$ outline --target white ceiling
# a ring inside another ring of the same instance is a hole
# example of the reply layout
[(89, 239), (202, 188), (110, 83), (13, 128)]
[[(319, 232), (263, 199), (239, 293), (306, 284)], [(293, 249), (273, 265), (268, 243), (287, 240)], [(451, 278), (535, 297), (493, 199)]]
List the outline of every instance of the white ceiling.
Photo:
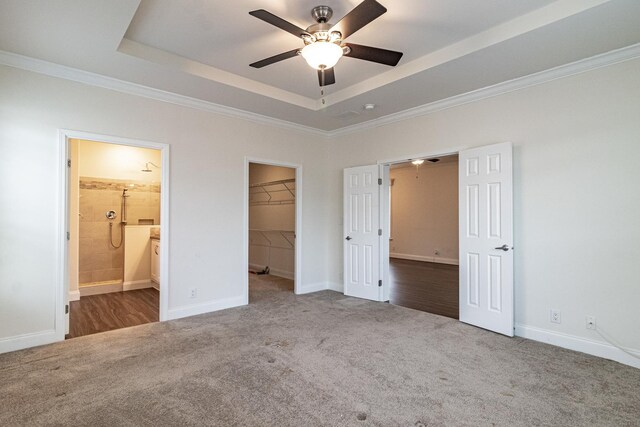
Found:
[[(425, 162), (418, 167), (425, 167), (427, 168), (436, 167), (439, 165), (454, 163), (458, 163), (458, 155), (456, 154), (454, 155), (443, 156), (435, 157), (439, 160), (436, 162), (432, 162), (425, 160)], [(414, 168), (417, 166), (411, 163), (414, 159), (407, 159), (407, 161), (390, 164), (390, 169), (399, 169), (412, 167)]]
[[(0, 0), (0, 50), (15, 53), (181, 95), (326, 131), (337, 129), (378, 118), (576, 61), (616, 49), (640, 43), (640, 0), (379, 0), (389, 11), (350, 37), (347, 41), (405, 52), (401, 62), (394, 68), (350, 58), (342, 58), (335, 68), (337, 84), (328, 87), (322, 105), (316, 74), (299, 56), (261, 69), (250, 68), (249, 63), (302, 46), (299, 39), (249, 15), (248, 11), (263, 8), (303, 28), (313, 23), (309, 11), (320, 2), (334, 8), (334, 23), (358, 4), (360, 0), (238, 0), (232, 1), (176, 0)], [(362, 105), (373, 102), (378, 107), (372, 112), (364, 112)]]

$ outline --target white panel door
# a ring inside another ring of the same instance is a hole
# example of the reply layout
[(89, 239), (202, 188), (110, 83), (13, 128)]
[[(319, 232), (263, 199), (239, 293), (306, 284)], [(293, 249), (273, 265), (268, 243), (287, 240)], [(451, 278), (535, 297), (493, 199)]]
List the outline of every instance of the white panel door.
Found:
[(380, 273), (380, 247), (381, 237), (378, 233), (380, 213), (379, 204), (380, 196), (379, 169), (377, 165), (344, 169), (344, 291), (345, 295), (379, 301), (381, 300)]
[(459, 219), (460, 259), (460, 321), (510, 336), (514, 334), (513, 232), (512, 147), (510, 143), (502, 143), (459, 152)]

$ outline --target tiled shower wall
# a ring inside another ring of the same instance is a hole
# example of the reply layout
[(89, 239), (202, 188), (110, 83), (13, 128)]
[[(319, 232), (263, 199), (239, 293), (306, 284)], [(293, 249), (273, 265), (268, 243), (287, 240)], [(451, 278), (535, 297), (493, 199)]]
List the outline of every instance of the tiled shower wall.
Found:
[(118, 215), (113, 222), (113, 241), (117, 246), (120, 242), (120, 222), (122, 218), (121, 206), (123, 189), (127, 187), (127, 225), (137, 225), (140, 219), (153, 219), (155, 225), (160, 225), (160, 185), (146, 182), (84, 177), (80, 177), (79, 188), (79, 280), (80, 286), (98, 282), (123, 280), (124, 252), (124, 244), (117, 250), (110, 245), (109, 234), (109, 222), (106, 217), (106, 212), (114, 209)]

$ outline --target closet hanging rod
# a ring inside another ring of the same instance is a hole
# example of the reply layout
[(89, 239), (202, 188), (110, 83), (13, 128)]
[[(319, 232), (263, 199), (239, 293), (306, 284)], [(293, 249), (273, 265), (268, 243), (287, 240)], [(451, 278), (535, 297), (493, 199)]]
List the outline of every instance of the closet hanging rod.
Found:
[(276, 185), (283, 184), (291, 183), (295, 183), (295, 178), (290, 178), (292, 179), (289, 179), (273, 181), (258, 183), (249, 185), (249, 188), (253, 188), (260, 187)]
[[(284, 230), (262, 229), (249, 229), (250, 232), (255, 232), (260, 234), (268, 243), (268, 245), (264, 245), (252, 243), (250, 244), (257, 246), (262, 246), (278, 248), (285, 249), (291, 249), (295, 247), (295, 231), (289, 230)], [(267, 235), (268, 233), (272, 233), (280, 235), (291, 247), (274, 246), (272, 241)], [(293, 240), (289, 237), (286, 235), (293, 235)]]
[[(282, 180), (272, 181), (253, 184), (249, 185), (249, 193), (251, 197), (256, 195), (263, 194), (268, 198), (265, 200), (250, 200), (250, 205), (273, 205), (292, 204), (295, 200), (295, 178)], [(272, 200), (275, 193), (281, 193), (284, 192), (288, 192), (292, 199)], [(258, 191), (250, 191), (253, 189), (258, 189)], [(279, 185), (285, 188), (278, 188)]]
[(250, 202), (250, 206), (263, 205), (282, 205), (295, 204), (295, 200), (283, 200), (279, 201), (252, 201)]

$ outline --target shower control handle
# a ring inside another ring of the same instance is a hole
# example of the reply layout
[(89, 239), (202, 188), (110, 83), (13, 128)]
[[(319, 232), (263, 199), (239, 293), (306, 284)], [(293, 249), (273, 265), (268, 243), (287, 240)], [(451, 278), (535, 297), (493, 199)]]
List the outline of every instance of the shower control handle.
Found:
[(105, 215), (107, 219), (112, 220), (116, 218), (116, 212), (113, 210), (108, 210)]

